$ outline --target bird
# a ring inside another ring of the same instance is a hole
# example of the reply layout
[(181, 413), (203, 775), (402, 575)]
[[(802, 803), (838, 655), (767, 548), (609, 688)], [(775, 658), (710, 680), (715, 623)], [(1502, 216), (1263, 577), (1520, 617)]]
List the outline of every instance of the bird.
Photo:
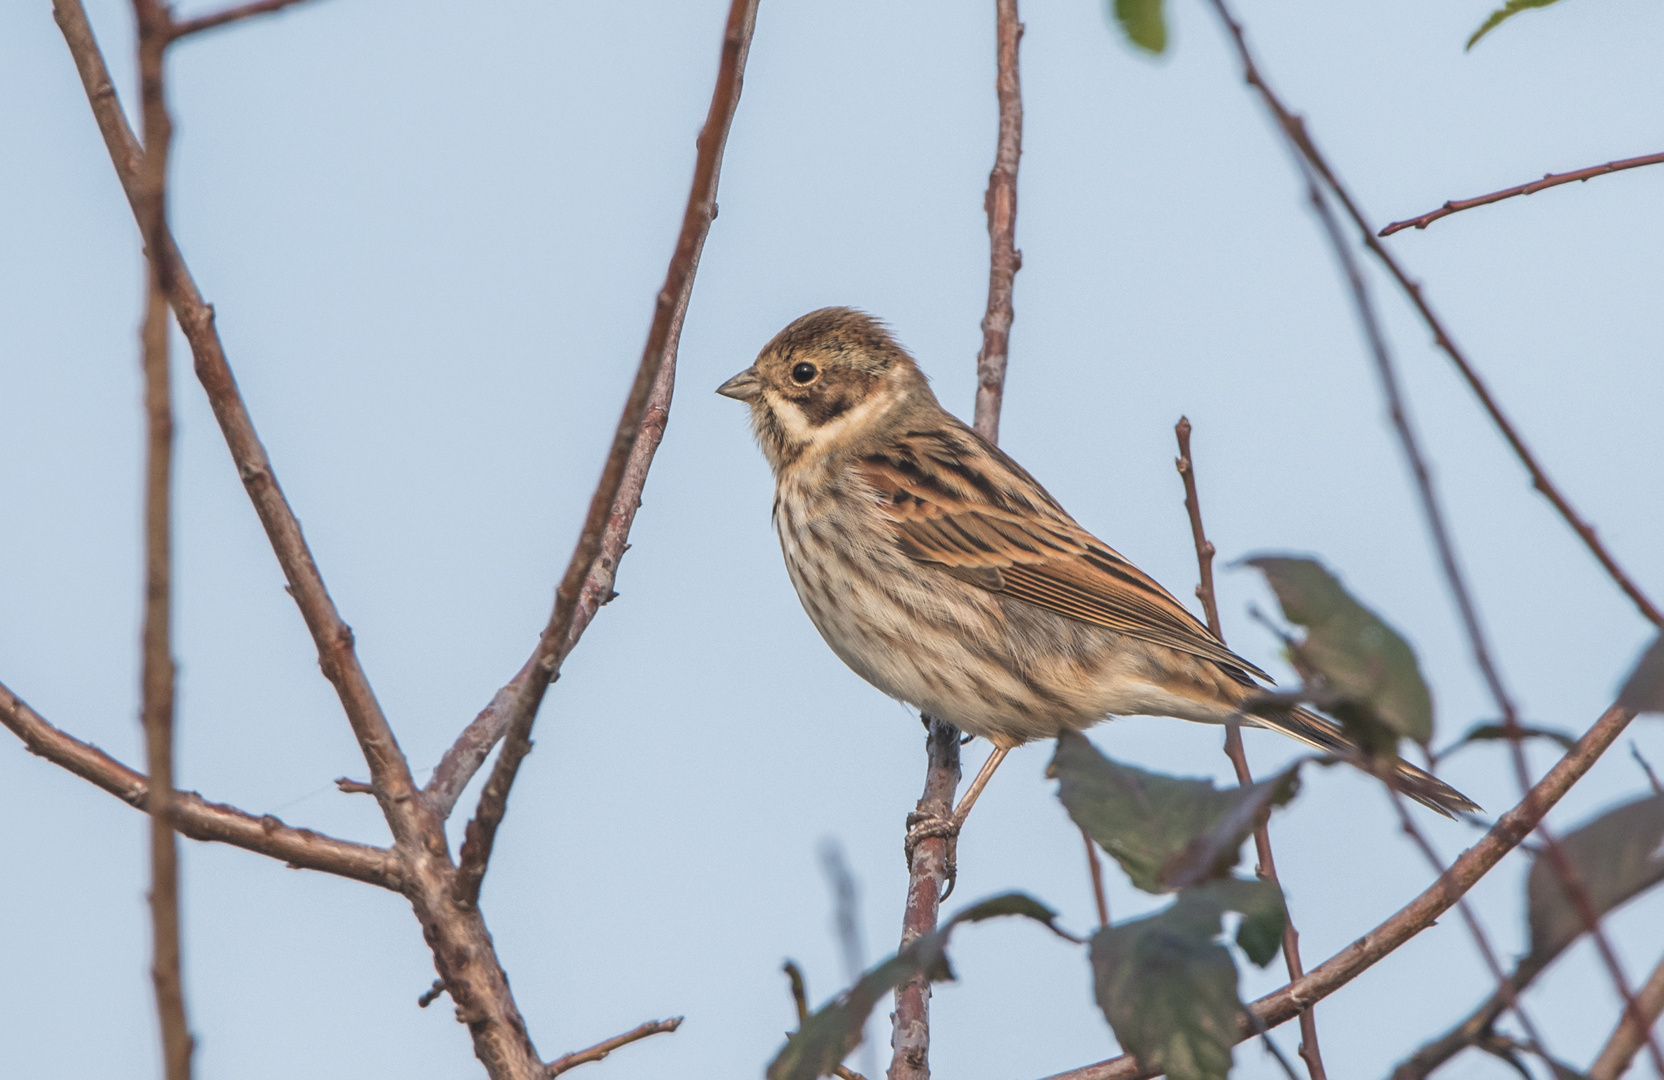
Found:
[[(1339, 725), (1303, 707), (1257, 715), (1247, 711), (1271, 677), (1230, 649), (1160, 584), (1082, 526), (1018, 463), (940, 405), (920, 367), (877, 319), (852, 307), (826, 307), (801, 316), (778, 333), (750, 365), (716, 390), (749, 405), (752, 432), (775, 477), (772, 518), (791, 582), (809, 618), (833, 652), (855, 673), (888, 695), (989, 742), (995, 749), (949, 819), (917, 820), (907, 850), (923, 835), (954, 836), (1000, 762), (1015, 747), (1122, 716), (1147, 715), (1218, 724), (1235, 722), (1272, 729), (1322, 752), (1362, 763), (1363, 756)], [(1391, 766), (1398, 790), (1447, 817), (1479, 809), (1466, 795), (1401, 759)]]

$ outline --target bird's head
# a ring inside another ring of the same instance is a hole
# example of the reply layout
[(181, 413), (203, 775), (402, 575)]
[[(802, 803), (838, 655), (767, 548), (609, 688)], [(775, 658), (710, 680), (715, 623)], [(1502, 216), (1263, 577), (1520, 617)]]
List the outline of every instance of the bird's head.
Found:
[(720, 386), (717, 393), (749, 403), (755, 437), (776, 474), (800, 462), (817, 459), (885, 429), (911, 404), (937, 405), (921, 370), (875, 318), (854, 309), (833, 307), (816, 310), (792, 322), (762, 349), (755, 363)]

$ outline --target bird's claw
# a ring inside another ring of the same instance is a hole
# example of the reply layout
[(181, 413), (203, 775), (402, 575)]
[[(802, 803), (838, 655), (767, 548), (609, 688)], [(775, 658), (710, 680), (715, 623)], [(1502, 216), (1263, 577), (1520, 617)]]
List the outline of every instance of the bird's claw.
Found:
[(953, 891), (957, 876), (956, 857), (957, 841), (962, 823), (953, 817), (941, 817), (920, 812), (912, 812), (906, 819), (908, 830), (904, 843), (904, 850), (908, 868), (912, 868), (914, 855), (919, 843), (926, 839), (941, 838), (946, 841), (944, 875), (945, 887), (938, 901), (945, 900)]

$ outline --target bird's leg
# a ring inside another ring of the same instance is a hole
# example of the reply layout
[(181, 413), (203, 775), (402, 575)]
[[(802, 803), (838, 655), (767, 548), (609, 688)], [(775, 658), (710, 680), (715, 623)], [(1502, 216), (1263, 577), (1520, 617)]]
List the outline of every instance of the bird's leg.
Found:
[(956, 880), (956, 849), (958, 835), (969, 813), (996, 770), (1009, 752), (1009, 748), (995, 747), (950, 817), (942, 818), (915, 812), (908, 816), (907, 823), (909, 829), (903, 847), (910, 867), (914, 850), (920, 841), (934, 837), (944, 837), (947, 841), (946, 870), (946, 888), (942, 896), (944, 901), (953, 890)]

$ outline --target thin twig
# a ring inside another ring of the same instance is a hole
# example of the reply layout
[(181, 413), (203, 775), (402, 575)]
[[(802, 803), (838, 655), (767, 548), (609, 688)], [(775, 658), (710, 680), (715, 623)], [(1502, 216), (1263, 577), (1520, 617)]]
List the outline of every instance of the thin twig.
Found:
[[(840, 946), (847, 984), (853, 985), (859, 980), (866, 968), (864, 941), (860, 926), (858, 886), (845, 858), (841, 845), (836, 840), (828, 839), (821, 846), (821, 860), (833, 892), (834, 906), (834, 930)], [(877, 1063), (875, 1047), (863, 1037), (860, 1062), (866, 1074), (876, 1074)]]
[[(226, 843), (285, 862), (291, 867), (326, 872), (399, 891), (401, 886), (398, 862), (390, 851), (291, 827), (272, 816), (256, 816), (228, 806), (207, 801), (195, 793), (175, 791), (171, 800), (172, 826), (183, 835), (199, 841)], [(15, 733), (31, 752), (84, 779), (139, 810), (148, 809), (151, 786), (147, 778), (98, 749), (67, 734), (50, 724), (6, 687), (0, 683), (0, 724)]]
[[(1349, 284), (1357, 314), (1380, 377), (1388, 411), (1416, 485), (1422, 508), (1450, 592), (1464, 627), (1473, 658), (1501, 714), (1508, 733), (1517, 782), (1523, 794), (1530, 789), (1530, 777), (1522, 743), (1523, 732), (1516, 707), (1502, 681), (1459, 564), (1427, 466), (1410, 422), (1393, 363), (1361, 272), (1317, 182), (1318, 176), (1350, 214), (1366, 245), (1378, 254), (1406, 288), (1447, 352), (1456, 359), (1478, 392), (1484, 390), (1422, 300), (1418, 288), (1410, 284), (1375, 236), (1358, 207), (1315, 146), (1302, 121), (1287, 110), (1260, 75), (1241, 28), (1223, 0), (1209, 0), (1233, 39), (1248, 82), (1257, 89), (1276, 119), (1306, 183), (1308, 195)], [(1545, 823), (1537, 826), (1551, 866), (1595, 942), (1610, 977), (1633, 1018), (1640, 1018), (1633, 994), (1592, 903), (1571, 862)], [(1656, 1071), (1664, 1077), (1664, 1053), (1648, 1034), (1648, 1047)], [(1637, 590), (1631, 593), (1655, 622), (1662, 621)], [(1504, 429), (1521, 452), (1525, 448), (1505, 425)], [(1545, 479), (1539, 475), (1539, 488), (1548, 493)], [(1614, 574), (1622, 585), (1629, 582), (1619, 571)], [(1490, 963), (1500, 981), (1504, 978), (1499, 968)], [(1493, 419), (1505, 423), (1493, 407)], [(1585, 536), (1593, 544), (1592, 529)]]
[[(997, 442), (1014, 309), (1014, 276), (1022, 261), (1014, 246), (1017, 174), (1021, 149), (1022, 106), (1019, 73), (1019, 47), (1023, 31), (1016, 0), (995, 0), (996, 32), (996, 95), (1000, 117), (995, 158), (985, 198), (990, 244), (989, 290), (978, 362), (973, 427), (991, 442)], [(910, 850), (908, 891), (903, 920), (901, 948), (936, 928), (943, 887), (952, 883), (955, 838), (931, 835), (918, 841)], [(929, 1080), (929, 979), (920, 973), (896, 989), (888, 1080)], [(946, 820), (954, 811), (954, 796), (960, 777), (959, 731), (949, 723), (924, 716), (928, 729), (926, 779), (915, 815)]]
[(670, 1033), (676, 1031), (683, 1021), (683, 1017), (674, 1017), (668, 1020), (645, 1022), (630, 1031), (606, 1040), (587, 1049), (567, 1054), (549, 1063), (546, 1068), (547, 1076), (551, 1078), (580, 1065), (602, 1060), (615, 1050), (632, 1043), (660, 1033)]
[(172, 26), (171, 39), (176, 40), (197, 33), (254, 17), (276, 12), (306, 1), (302, 0), (256, 0), (218, 12), (177, 22)]
[(1021, 152), (1023, 112), (1020, 87), (1019, 48), (1024, 28), (1019, 20), (1017, 0), (996, 0), (997, 70), (996, 81), (999, 121), (996, 155), (984, 199), (990, 243), (989, 288), (985, 315), (982, 321), (983, 342), (978, 357), (974, 426), (989, 442), (997, 442), (1014, 312), (1014, 278), (1022, 263), (1021, 252), (1015, 248), (1018, 170)]
[(1641, 753), (1635, 741), (1631, 740), (1630, 747), (1631, 755), (1644, 772), (1655, 794), (1664, 794), (1664, 786), (1648, 761)]
[[(1212, 569), (1216, 548), (1207, 538), (1201, 515), (1194, 462), (1190, 446), (1192, 424), (1182, 415), (1175, 428), (1179, 454), (1174, 462), (1183, 482), (1186, 508), (1197, 556), (1199, 579), (1196, 594), (1202, 604), (1209, 631), (1223, 643), (1222, 625), (1218, 612)], [(1300, 1012), (1301, 1041), (1297, 1052), (1306, 1064), (1311, 1080), (1326, 1080), (1313, 1010), (1308, 1006)], [(1230, 759), (1240, 786), (1249, 787), (1254, 781), (1246, 757), (1239, 723), (1232, 721), (1226, 724), (1225, 752)], [(1261, 821), (1254, 831), (1259, 874), (1280, 887), (1266, 821)], [(1284, 920), (1283, 955), (1291, 983), (1299, 980), (1304, 973), (1299, 948), (1299, 935), (1291, 918)]]
[[(172, 820), (176, 667), (172, 654), (172, 468), (174, 427), (170, 371), (167, 269), (160, 258), (147, 259), (146, 310), (142, 331), (142, 364), (146, 423), (144, 539), (145, 580), (142, 639), (141, 714), (149, 775), (156, 780), (149, 790), (151, 885), (149, 899), (153, 940), (152, 974), (166, 1079), (190, 1080), (194, 1042), (189, 1029), (182, 981), (177, 843)], [(164, 55), (172, 30), (170, 9), (158, 0), (134, 0), (145, 154), (139, 174), (136, 209), (148, 252), (159, 251), (167, 230), (167, 172), (172, 130), (166, 103)]]
[(1363, 243), (1378, 258), (1405, 293), (1433, 335), (1436, 344), (1447, 354), (1532, 478), (1534, 488), (1544, 495), (1573, 529), (1617, 585), (1652, 624), (1664, 629), (1664, 615), (1623, 571), (1598, 538), (1596, 532), (1574, 510), (1543, 469), (1426, 300), (1419, 284), (1410, 278), (1380, 239), (1349, 193), (1312, 140), (1301, 117), (1291, 112), (1264, 80), (1248, 46), (1241, 26), (1223, 0), (1209, 0), (1233, 40), (1247, 83), (1256, 90), (1294, 150), (1323, 179), (1360, 232)]
[(1100, 927), (1108, 927), (1110, 920), (1101, 862), (1098, 855), (1096, 845), (1089, 832), (1082, 825), (1080, 829), (1085, 846), (1096, 909)]
[[(1455, 859), (1443, 876), (1393, 915), (1299, 979), (1250, 1004), (1254, 1017), (1268, 1029), (1294, 1018), (1303, 1009), (1327, 997), (1432, 924), (1511, 851), (1530, 835), (1538, 822), (1593, 765), (1625, 729), (1636, 713), (1615, 705), (1609, 708), (1519, 803), (1503, 814), (1485, 836)], [(1131, 1054), (1053, 1075), (1046, 1080), (1134, 1080), (1153, 1075), (1141, 1069)], [(1257, 1035), (1256, 1026), (1245, 1017), (1235, 1036), (1240, 1041)]]
[(1447, 201), (1439, 208), (1414, 218), (1394, 222), (1381, 229), (1377, 235), (1384, 238), (1407, 228), (1425, 229), (1432, 222), (1464, 210), (1501, 201), (1515, 196), (1530, 195), (1545, 189), (1573, 182), (1579, 182), (1616, 172), (1648, 165), (1664, 163), (1664, 152), (1610, 162), (1605, 164), (1559, 174), (1547, 173), (1542, 179), (1473, 198)]
[(1544, 957), (1530, 955), (1520, 961), (1502, 984), (1471, 1014), (1440, 1037), (1428, 1041), (1397, 1066), (1391, 1074), (1392, 1080), (1421, 1080), (1461, 1051), (1471, 1046), (1480, 1046), (1491, 1033), (1496, 1020), (1509, 1008), (1509, 1004), (1532, 983), (1562, 950), (1563, 946), (1551, 955)]
[(1656, 1024), (1664, 1009), (1664, 959), (1661, 959), (1637, 995), (1637, 1000), (1646, 1026), (1638, 1030), (1632, 1017), (1626, 1012), (1589, 1069), (1587, 1075), (1590, 1080), (1616, 1080), (1626, 1072), (1634, 1056), (1645, 1042), (1644, 1031)]
[(541, 701), (566, 654), (583, 596), (583, 587), (597, 559), (643, 425), (647, 421), (648, 399), (666, 360), (677, 351), (678, 312), (690, 294), (704, 241), (716, 213), (716, 194), (723, 152), (741, 90), (744, 68), (754, 26), (758, 0), (733, 0), (728, 15), (718, 75), (704, 126), (699, 134), (695, 171), (678, 240), (662, 287), (657, 296), (647, 343), (574, 552), (557, 590), (554, 607), (528, 674), (510, 704), (504, 744), (483, 791), (473, 819), (467, 825), (452, 896), (461, 907), (474, 907), (517, 769), (531, 748), (530, 734)]

